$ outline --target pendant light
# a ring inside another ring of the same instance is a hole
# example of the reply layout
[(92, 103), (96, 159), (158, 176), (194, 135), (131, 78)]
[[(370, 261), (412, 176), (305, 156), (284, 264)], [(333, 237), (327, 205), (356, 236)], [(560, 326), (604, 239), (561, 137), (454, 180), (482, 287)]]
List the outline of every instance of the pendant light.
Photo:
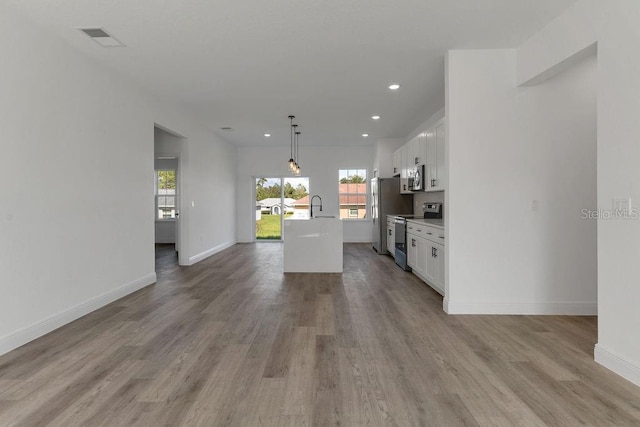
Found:
[(301, 175), (301, 170), (299, 162), (299, 135), (302, 133), (296, 130), (295, 135), (295, 159), (296, 168), (295, 173), (296, 177)]
[(293, 119), (296, 117), (290, 114), (289, 118), (291, 123), (290, 126), (290, 158), (288, 162), (289, 168), (292, 173), (295, 169), (294, 150), (294, 130)]
[(296, 135), (298, 125), (293, 123), (292, 127), (293, 137), (293, 158), (294, 162), (292, 168), (291, 167), (291, 172), (295, 175), (296, 172), (298, 167), (297, 160), (298, 162), (297, 156)]

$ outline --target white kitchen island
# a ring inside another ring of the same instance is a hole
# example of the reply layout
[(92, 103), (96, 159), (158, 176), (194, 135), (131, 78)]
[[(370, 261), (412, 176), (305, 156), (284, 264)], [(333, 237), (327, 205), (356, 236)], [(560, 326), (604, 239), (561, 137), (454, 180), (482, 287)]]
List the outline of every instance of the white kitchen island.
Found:
[(327, 273), (343, 273), (343, 224), (339, 218), (329, 217), (308, 219), (285, 219), (284, 224), (284, 250), (284, 272)]

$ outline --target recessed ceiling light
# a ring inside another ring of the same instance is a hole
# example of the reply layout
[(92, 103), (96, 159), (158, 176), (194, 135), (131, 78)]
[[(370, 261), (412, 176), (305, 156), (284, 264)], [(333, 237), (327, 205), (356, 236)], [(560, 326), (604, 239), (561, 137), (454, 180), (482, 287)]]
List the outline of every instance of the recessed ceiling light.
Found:
[(362, 137), (366, 137), (365, 138), (369, 136), (369, 134), (368, 133), (364, 133), (363, 132)]
[(375, 115), (370, 118), (374, 120), (379, 120), (380, 118), (380, 116), (379, 115)]
[(271, 134), (267, 133), (265, 133), (264, 136), (265, 137), (269, 138), (270, 136), (271, 138)]
[(396, 83), (390, 85), (387, 87), (391, 90), (396, 90), (400, 88), (400, 85)]
[(82, 32), (103, 47), (124, 47), (125, 45), (102, 28), (77, 28)]

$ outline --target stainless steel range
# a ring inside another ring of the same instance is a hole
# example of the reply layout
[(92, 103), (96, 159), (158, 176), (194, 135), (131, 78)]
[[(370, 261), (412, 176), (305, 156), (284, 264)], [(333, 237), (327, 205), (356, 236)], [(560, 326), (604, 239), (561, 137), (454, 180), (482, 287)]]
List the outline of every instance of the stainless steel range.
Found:
[[(407, 219), (415, 218), (415, 215), (399, 215), (394, 218), (395, 228), (395, 262), (406, 271), (411, 271), (411, 267), (408, 266), (407, 261), (407, 237), (406, 233), (407, 227)], [(442, 203), (423, 203), (423, 218), (439, 219), (443, 218)]]

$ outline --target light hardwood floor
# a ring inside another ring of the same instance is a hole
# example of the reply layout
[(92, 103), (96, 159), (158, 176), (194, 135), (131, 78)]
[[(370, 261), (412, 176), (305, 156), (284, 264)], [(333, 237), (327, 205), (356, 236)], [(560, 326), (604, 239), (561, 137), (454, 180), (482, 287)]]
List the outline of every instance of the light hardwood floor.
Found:
[(171, 252), (161, 252), (158, 261), (158, 283), (122, 299), (0, 358), (0, 426), (16, 425), (87, 426), (168, 425), (236, 426), (339, 425), (454, 426), (458, 425), (509, 426), (640, 425), (640, 389), (594, 363), (592, 353), (596, 338), (595, 317), (447, 316), (442, 312), (442, 298), (412, 275), (396, 267), (390, 257), (375, 255), (369, 244), (345, 244), (345, 274), (282, 274), (281, 244), (260, 243), (235, 246), (190, 268), (177, 267)]

